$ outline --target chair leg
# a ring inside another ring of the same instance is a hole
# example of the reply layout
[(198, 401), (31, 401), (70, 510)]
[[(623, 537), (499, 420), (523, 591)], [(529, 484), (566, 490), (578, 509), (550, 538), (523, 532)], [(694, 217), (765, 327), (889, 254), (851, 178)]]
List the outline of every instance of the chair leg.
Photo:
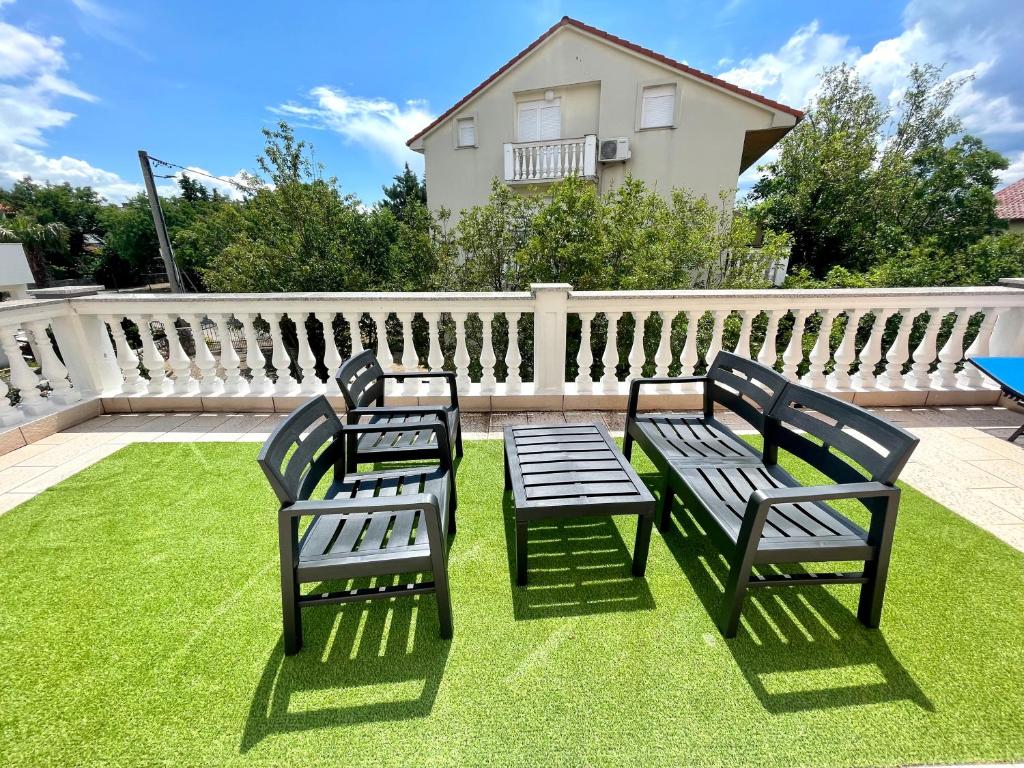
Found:
[(674, 493), (668, 480), (666, 479), (662, 492), (660, 516), (658, 522), (658, 528), (660, 532), (664, 533), (668, 530), (671, 520), (671, 512), (674, 499)]
[(437, 604), (439, 627), (439, 634), (442, 639), (451, 639), (453, 635), (453, 619), (447, 571), (447, 558), (443, 551), (434, 556), (433, 576), (435, 584), (435, 595)]
[(1009, 442), (1015, 442), (1024, 432), (1024, 425), (1021, 425), (1008, 439)]
[(633, 438), (627, 429), (624, 436), (623, 445), (623, 454), (627, 460), (631, 460), (632, 449), (633, 445)]
[(449, 535), (455, 535), (457, 531), (456, 514), (456, 509), (457, 505), (454, 498), (454, 487), (453, 489), (453, 497), (448, 510), (448, 531)]
[(734, 638), (738, 630), (742, 608), (745, 597), (751, 569), (751, 564), (741, 561), (732, 564), (727, 581), (719, 621), (719, 630), (725, 638)]
[(461, 428), (461, 424), (458, 424), (457, 427), (456, 446), (455, 444), (456, 454), (457, 457), (463, 457), (464, 453), (463, 444), (463, 440)]
[(299, 601), (299, 588), (292, 572), (282, 572), (282, 582), (281, 586), (282, 598), (283, 633), (285, 654), (290, 656), (296, 654), (301, 650), (303, 642), (302, 631), (301, 608)]
[(516, 566), (517, 584), (523, 586), (527, 584), (527, 546), (528, 524), (524, 521), (516, 521)]
[(885, 514), (880, 516), (876, 513), (869, 531), (869, 542), (875, 545), (874, 558), (865, 562), (863, 572), (867, 580), (861, 587), (858, 609), (858, 619), (868, 628), (877, 628), (880, 622), (885, 589), (886, 585), (897, 513), (898, 503), (897, 498), (890, 498), (887, 503)]

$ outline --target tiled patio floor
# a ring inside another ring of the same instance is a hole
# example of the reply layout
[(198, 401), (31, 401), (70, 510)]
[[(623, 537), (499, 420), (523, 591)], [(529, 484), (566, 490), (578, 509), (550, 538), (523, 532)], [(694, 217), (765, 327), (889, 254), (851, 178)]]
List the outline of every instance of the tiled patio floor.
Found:
[[(1022, 415), (997, 407), (935, 407), (931, 408), (880, 408), (875, 411), (918, 435), (922, 441), (902, 476), (903, 480), (1024, 552), (1024, 437), (1015, 446), (1004, 439), (1022, 422)], [(0, 456), (0, 514), (132, 442), (263, 441), (284, 415), (196, 413), (103, 415)], [(624, 419), (622, 412), (561, 412), (462, 414), (466, 439), (501, 438), (503, 426), (510, 424), (603, 421), (613, 433), (622, 434)], [(737, 421), (736, 429), (746, 425)]]

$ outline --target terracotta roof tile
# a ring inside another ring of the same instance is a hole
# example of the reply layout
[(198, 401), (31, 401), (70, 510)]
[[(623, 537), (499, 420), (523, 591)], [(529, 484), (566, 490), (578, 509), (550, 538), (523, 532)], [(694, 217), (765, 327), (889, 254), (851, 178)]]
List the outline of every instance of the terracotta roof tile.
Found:
[(496, 79), (517, 63), (559, 29), (566, 26), (573, 27), (650, 58), (672, 68), (717, 86), (741, 96), (794, 116), (798, 120), (803, 117), (803, 112), (732, 84), (665, 56), (567, 16), (565, 16), (522, 51), (510, 60), (427, 126), (407, 141), (408, 146), (428, 133)]
[(1024, 220), (1024, 177), (1016, 182), (995, 193), (997, 202), (996, 209), (996, 214), (1000, 219), (1009, 220)]

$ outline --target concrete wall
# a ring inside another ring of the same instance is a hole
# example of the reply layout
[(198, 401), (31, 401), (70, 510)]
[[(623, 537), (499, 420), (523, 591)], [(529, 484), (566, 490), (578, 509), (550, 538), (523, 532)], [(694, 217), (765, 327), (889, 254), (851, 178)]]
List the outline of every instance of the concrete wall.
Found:
[[(630, 172), (667, 196), (673, 187), (682, 187), (715, 200), (721, 191), (736, 186), (745, 131), (794, 124), (793, 116), (743, 99), (571, 27), (564, 27), (423, 139), (429, 206), (435, 210), (443, 206), (457, 214), (461, 209), (486, 202), (492, 178), (503, 176), (503, 143), (516, 141), (516, 102), (542, 98), (547, 89), (561, 98), (564, 139), (594, 133), (601, 139), (625, 136), (630, 139), (631, 160), (622, 164), (598, 164), (600, 191), (607, 192)], [(640, 97), (642, 85), (676, 83), (676, 125), (671, 128), (638, 130)], [(472, 115), (476, 117), (478, 147), (455, 149), (455, 120)]]
[(1024, 220), (1012, 220), (1008, 222), (1008, 226), (1009, 232), (1014, 233), (1019, 233), (1024, 234)]

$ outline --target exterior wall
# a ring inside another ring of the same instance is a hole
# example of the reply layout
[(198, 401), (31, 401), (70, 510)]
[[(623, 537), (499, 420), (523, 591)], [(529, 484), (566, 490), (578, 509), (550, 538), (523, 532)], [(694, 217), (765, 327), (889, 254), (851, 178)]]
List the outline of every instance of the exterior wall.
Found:
[[(720, 193), (736, 186), (745, 131), (794, 124), (794, 117), (745, 100), (569, 26), (559, 31), (423, 139), (429, 205), (433, 210), (445, 206), (457, 216), (460, 210), (486, 201), (493, 177), (503, 177), (503, 143), (516, 141), (516, 102), (542, 98), (546, 89), (561, 98), (564, 139), (592, 133), (602, 139), (626, 136), (630, 141), (631, 160), (620, 164), (598, 164), (600, 191), (607, 192), (631, 173), (667, 196), (673, 187), (683, 187), (715, 201)], [(676, 125), (671, 128), (638, 130), (641, 86), (676, 83)], [(455, 149), (455, 120), (472, 115), (476, 117), (478, 147)]]
[(1024, 234), (1024, 220), (1017, 219), (1019, 220), (1012, 220), (1008, 221), (1008, 228), (1009, 232), (1014, 233), (1019, 233)]

